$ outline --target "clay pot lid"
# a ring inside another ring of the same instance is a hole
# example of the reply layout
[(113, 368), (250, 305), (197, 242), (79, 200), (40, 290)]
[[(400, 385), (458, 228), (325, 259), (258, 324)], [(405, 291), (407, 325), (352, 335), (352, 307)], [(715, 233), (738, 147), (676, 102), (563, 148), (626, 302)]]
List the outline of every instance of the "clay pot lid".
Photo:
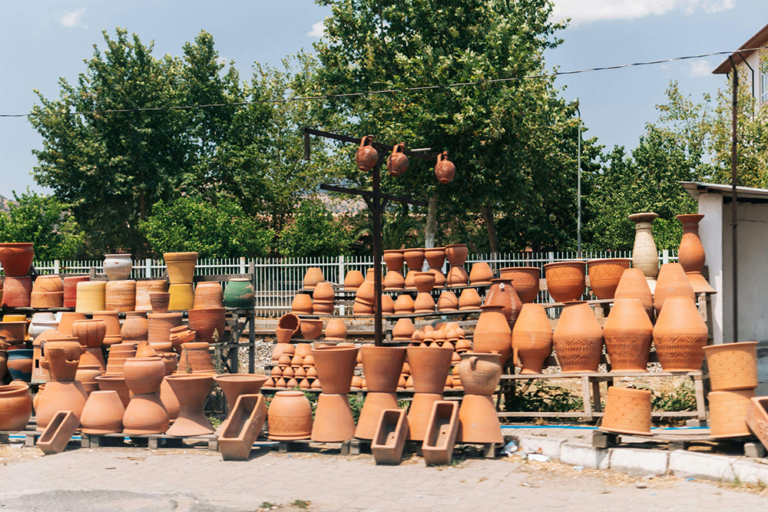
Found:
[(280, 391), (276, 393), (276, 396), (289, 397), (304, 397), (303, 393), (299, 391), (295, 391), (291, 390), (292, 391)]
[(628, 218), (634, 222), (652, 221), (658, 217), (658, 214), (651, 212), (640, 212), (642, 213), (637, 213), (629, 215)]

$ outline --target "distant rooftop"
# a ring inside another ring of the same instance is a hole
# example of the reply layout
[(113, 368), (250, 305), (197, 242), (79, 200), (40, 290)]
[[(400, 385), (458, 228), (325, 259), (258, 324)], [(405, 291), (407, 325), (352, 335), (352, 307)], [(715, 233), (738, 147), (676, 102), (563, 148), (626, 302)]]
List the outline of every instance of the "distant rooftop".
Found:
[[(739, 48), (739, 50), (754, 48), (758, 48), (764, 46), (768, 43), (768, 25), (766, 25)], [(726, 74), (730, 72), (732, 68), (730, 59), (725, 59), (713, 72), (713, 74)], [(755, 51), (741, 52), (735, 52), (731, 55), (733, 58), (735, 63), (738, 64), (747, 59)]]
[[(683, 188), (694, 200), (698, 200), (701, 193), (711, 193), (723, 195), (726, 199), (730, 199), (732, 188), (730, 185), (708, 183), (688, 182), (679, 182)], [(768, 189), (764, 189), (738, 186), (736, 187), (737, 195), (737, 200), (747, 202), (768, 202)]]

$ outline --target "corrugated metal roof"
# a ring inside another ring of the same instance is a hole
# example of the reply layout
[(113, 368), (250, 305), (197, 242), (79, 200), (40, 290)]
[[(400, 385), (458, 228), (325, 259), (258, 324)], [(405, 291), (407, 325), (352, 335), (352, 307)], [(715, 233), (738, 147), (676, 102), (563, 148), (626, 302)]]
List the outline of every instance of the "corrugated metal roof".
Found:
[[(680, 184), (684, 189), (694, 200), (698, 200), (701, 193), (714, 193), (730, 197), (732, 190), (730, 185), (707, 183), (689, 182), (681, 181)], [(752, 199), (763, 200), (768, 200), (768, 189), (764, 189), (747, 187), (737, 186), (737, 199), (742, 200), (748, 200)]]

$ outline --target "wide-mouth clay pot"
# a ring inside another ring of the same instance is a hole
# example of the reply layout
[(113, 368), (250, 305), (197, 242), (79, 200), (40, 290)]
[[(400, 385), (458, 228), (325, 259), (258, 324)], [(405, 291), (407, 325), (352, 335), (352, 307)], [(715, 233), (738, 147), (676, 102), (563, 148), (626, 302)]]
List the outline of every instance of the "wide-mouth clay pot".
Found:
[(345, 394), (349, 393), (352, 379), (356, 365), (358, 350), (356, 347), (349, 347), (335, 346), (333, 347), (317, 347), (313, 348), (312, 353), (320, 381), (321, 379), (323, 392), (327, 394)]
[(7, 431), (21, 431), (26, 429), (32, 410), (32, 401), (30, 389), (26, 383), (20, 382), (13, 382), (4, 386), (0, 386), (0, 430)]
[(175, 284), (192, 283), (196, 264), (198, 257), (198, 252), (185, 252), (183, 253), (166, 253), (162, 256), (166, 264), (169, 280), (171, 284)]
[(90, 394), (83, 410), (80, 421), (82, 428), (82, 432), (86, 434), (100, 434), (117, 433), (123, 430), (122, 420), (125, 412), (125, 408), (117, 392), (113, 390), (107, 391), (95, 391)]
[(302, 338), (309, 340), (314, 340), (319, 338), (322, 333), (323, 329), (323, 321), (320, 319), (303, 319), (300, 324), (300, 329)]
[(278, 328), (288, 330), (294, 335), (298, 333), (300, 329), (301, 323), (301, 319), (296, 315), (289, 313), (282, 316), (278, 321)]
[(319, 267), (309, 267), (306, 272), (303, 281), (304, 288), (312, 290), (315, 288), (318, 283), (325, 281), (322, 271)]
[(440, 269), (444, 264), (446, 257), (446, 247), (436, 247), (434, 248), (429, 248), (425, 249), (425, 257), (427, 261), (428, 265), (431, 269)]
[(367, 388), (369, 392), (392, 393), (396, 391), (397, 384), (406, 354), (406, 348), (388, 347), (362, 346), (360, 351)]
[(531, 303), (535, 301), (540, 290), (541, 267), (508, 267), (499, 269), (500, 277), (512, 281), (512, 285), (522, 303)]
[(11, 350), (7, 357), (6, 367), (11, 377), (14, 381), (19, 381), (30, 382), (32, 377), (33, 362), (34, 350), (30, 349), (18, 349), (14, 350)]
[(414, 275), (415, 286), (420, 293), (430, 293), (435, 285), (435, 276), (430, 272), (416, 272)]
[(6, 276), (15, 277), (22, 277), (27, 275), (31, 266), (34, 255), (33, 243), (0, 243), (0, 264)]
[(468, 254), (468, 249), (466, 244), (450, 244), (445, 247), (445, 251), (446, 257), (453, 268), (454, 267), (462, 266), (465, 264)]
[(135, 394), (147, 394), (154, 393), (158, 391), (165, 375), (165, 365), (160, 357), (147, 357), (145, 358), (135, 357), (127, 360), (123, 367), (123, 376), (131, 392)]
[(404, 250), (385, 250), (383, 256), (383, 260), (387, 268), (390, 272), (394, 271), (399, 272), (401, 271), (405, 261), (404, 256)]
[(607, 259), (596, 259), (588, 261), (588, 271), (590, 282), (590, 287), (597, 298), (602, 300), (614, 298), (614, 295), (624, 271), (629, 268), (631, 259), (627, 258), (611, 258)]
[(608, 396), (606, 402), (605, 413), (599, 430), (636, 435), (651, 435), (651, 391), (638, 389), (622, 388), (611, 386), (608, 390)]
[(407, 347), (408, 362), (414, 382), (414, 390), (418, 393), (425, 393), (442, 395), (450, 368), (453, 353), (453, 349), (442, 347), (435, 348), (431, 347)]
[(309, 439), (312, 429), (312, 410), (310, 402), (301, 391), (279, 391), (275, 395), (270, 404), (268, 411), (268, 418), (269, 440), (294, 440)]
[(71, 328), (72, 334), (78, 338), (82, 346), (89, 348), (98, 348), (102, 345), (106, 332), (107, 327), (105, 322), (100, 319), (94, 319), (90, 320), (80, 320), (73, 323)]
[(130, 392), (123, 376), (121, 375), (102, 375), (102, 376), (95, 378), (99, 385), (100, 390), (105, 391), (115, 391), (118, 395), (124, 407), (127, 407), (130, 401)]
[(582, 261), (563, 261), (544, 265), (544, 268), (548, 290), (550, 295), (555, 301), (560, 302), (576, 301), (580, 299), (583, 294), (585, 289), (586, 263)]

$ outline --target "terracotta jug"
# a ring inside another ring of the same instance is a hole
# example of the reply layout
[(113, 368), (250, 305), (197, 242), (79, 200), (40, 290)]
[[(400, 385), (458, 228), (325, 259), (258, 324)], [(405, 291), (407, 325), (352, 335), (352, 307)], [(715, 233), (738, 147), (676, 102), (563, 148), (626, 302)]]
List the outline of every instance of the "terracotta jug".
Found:
[(667, 298), (675, 296), (689, 298), (695, 302), (695, 295), (692, 287), (682, 267), (679, 263), (663, 264), (659, 272), (654, 294), (654, 307), (658, 316)]
[(703, 349), (707, 342), (708, 336), (708, 329), (701, 317), (693, 300), (687, 297), (668, 297), (654, 327), (653, 338), (659, 361), (664, 371), (695, 371), (700, 370), (704, 357)]
[(624, 271), (614, 294), (615, 300), (624, 299), (639, 299), (643, 307), (650, 319), (654, 317), (653, 297), (644, 273), (641, 269), (631, 268)]
[(555, 352), (563, 373), (576, 372), (597, 372), (603, 345), (603, 332), (590, 307), (585, 301), (573, 301), (565, 304), (553, 336), (553, 341)]
[(517, 294), (510, 279), (504, 278), (492, 279), (492, 284), (487, 294), (485, 304), (488, 305), (502, 305), (504, 316), (506, 317), (511, 330), (513, 328), (522, 308), (522, 303)]
[(500, 365), (504, 366), (511, 353), (512, 349), (511, 342), (512, 332), (503, 311), (503, 307), (498, 305), (484, 305), (476, 326), (474, 331), (473, 348), (474, 352), (483, 353), (497, 353), (501, 355)]
[(534, 302), (538, 296), (540, 289), (541, 268), (537, 267), (509, 267), (500, 269), (500, 277), (510, 280), (520, 300), (524, 304)]
[(552, 353), (553, 341), (552, 329), (545, 309), (540, 304), (524, 304), (517, 321), (512, 332), (512, 344), (515, 364), (522, 367), (521, 374), (540, 374), (545, 360)]
[(580, 299), (585, 289), (586, 263), (581, 261), (564, 261), (544, 265), (544, 268), (548, 291), (553, 300), (559, 302), (576, 301)]
[(604, 334), (606, 349), (611, 365), (611, 371), (646, 372), (653, 333), (653, 326), (641, 302), (637, 299), (616, 299), (604, 327)]
[(711, 391), (728, 391), (742, 389), (755, 389), (758, 385), (757, 356), (757, 342), (739, 342), (707, 346), (703, 348), (707, 361), (707, 367), (709, 372)]
[(357, 290), (364, 281), (365, 279), (361, 272), (357, 270), (351, 270), (345, 275), (344, 284), (344, 290)]
[(635, 223), (636, 231), (633, 250), (632, 266), (643, 271), (647, 280), (655, 280), (659, 270), (658, 251), (652, 233), (652, 221), (659, 216), (655, 213), (647, 212), (634, 214), (628, 217), (631, 221)]
[(358, 149), (355, 156), (356, 162), (358, 169), (367, 172), (371, 171), (376, 164), (378, 163), (379, 157), (378, 151), (373, 146), (374, 135), (368, 135), (362, 138)]
[(33, 243), (0, 243), (0, 264), (6, 276), (13, 277), (23, 277), (27, 275), (31, 266), (34, 255)]
[(502, 373), (500, 362), (501, 354), (489, 354), (469, 352), (461, 355), (461, 362), (458, 367), (458, 373), (466, 394), (481, 395), (492, 395), (495, 391)]
[(678, 257), (678, 261), (683, 267), (690, 281), (695, 293), (700, 293), (715, 292), (714, 288), (707, 282), (702, 273), (705, 262), (705, 253), (704, 248), (699, 236), (699, 223), (704, 217), (704, 215), (694, 214), (689, 215), (677, 215), (676, 217), (683, 225), (683, 234), (679, 248)]
[(592, 291), (597, 298), (602, 300), (614, 298), (615, 292), (624, 271), (629, 268), (631, 260), (627, 258), (611, 258), (609, 259), (596, 259), (588, 261), (588, 272)]
[(409, 163), (407, 156), (404, 153), (405, 143), (400, 143), (395, 145), (392, 152), (387, 160), (387, 169), (390, 175), (395, 177), (399, 177), (407, 170)]
[(339, 394), (346, 395), (350, 390), (351, 381), (354, 374), (358, 349), (355, 347), (338, 347), (322, 347), (313, 348), (312, 353), (319, 378), (322, 382), (323, 389), (323, 393), (330, 394)]
[(26, 383), (20, 382), (13, 382), (4, 386), (0, 386), (0, 430), (7, 431), (22, 431), (26, 429), (32, 410), (32, 399), (30, 389)]
[(311, 434), (313, 421), (311, 404), (301, 391), (281, 391), (276, 393), (268, 408), (268, 420), (269, 440), (295, 440), (308, 439)]
[(448, 151), (444, 151), (437, 156), (437, 163), (435, 167), (435, 175), (438, 181), (442, 184), (447, 184), (451, 182), (455, 176), (456, 170), (455, 165), (448, 160)]

